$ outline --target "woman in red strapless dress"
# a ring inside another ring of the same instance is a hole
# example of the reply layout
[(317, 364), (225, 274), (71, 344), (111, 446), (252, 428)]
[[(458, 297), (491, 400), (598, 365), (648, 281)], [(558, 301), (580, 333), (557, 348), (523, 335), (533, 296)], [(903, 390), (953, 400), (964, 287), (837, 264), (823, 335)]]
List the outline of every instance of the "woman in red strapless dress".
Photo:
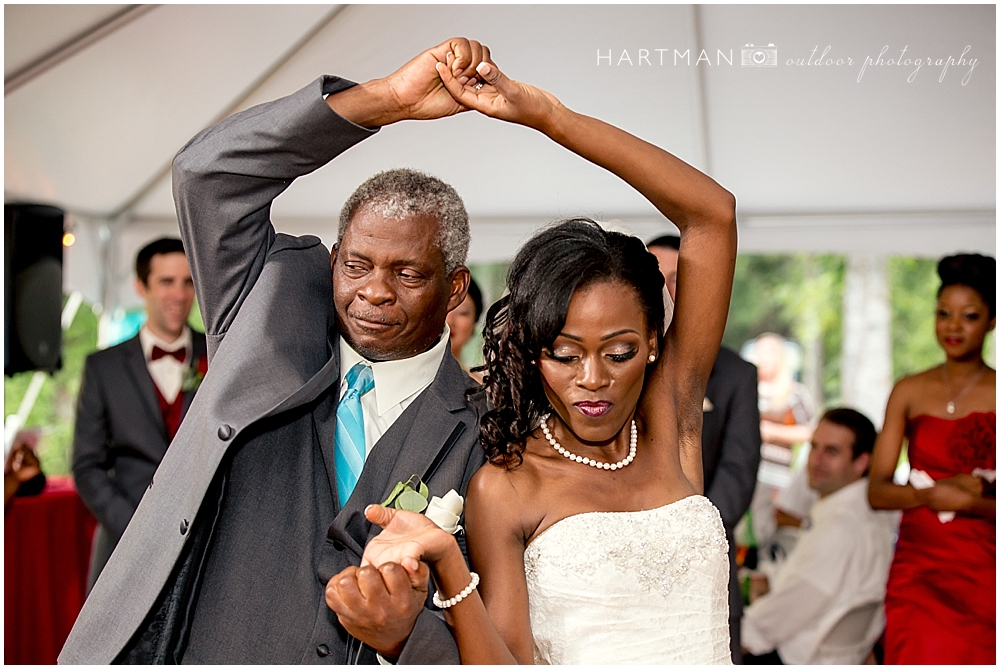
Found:
[[(960, 255), (943, 259), (937, 268), (943, 282), (938, 294), (935, 327), (937, 338), (946, 355), (945, 364), (898, 381), (889, 399), (884, 425), (874, 452), (869, 485), (869, 501), (874, 508), (905, 510), (886, 592), (885, 664), (996, 664), (995, 468), (996, 464), (996, 374), (982, 359), (983, 338), (995, 327), (995, 259), (976, 255)], [(910, 484), (901, 487), (891, 481), (905, 437), (908, 441), (908, 457), (912, 470), (922, 472), (934, 480), (931, 487)]]

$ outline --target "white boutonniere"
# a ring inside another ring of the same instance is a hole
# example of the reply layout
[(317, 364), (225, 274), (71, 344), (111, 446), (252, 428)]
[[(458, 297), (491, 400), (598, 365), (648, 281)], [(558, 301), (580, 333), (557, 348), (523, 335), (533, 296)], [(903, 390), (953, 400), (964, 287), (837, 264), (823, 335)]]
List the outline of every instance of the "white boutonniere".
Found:
[(452, 489), (447, 492), (443, 498), (435, 496), (431, 499), (424, 514), (449, 534), (455, 534), (463, 530), (459, 522), (464, 506), (464, 498)]
[(423, 514), (451, 535), (463, 530), (459, 522), (464, 506), (464, 498), (453, 489), (448, 491), (444, 497), (432, 496), (428, 502), (429, 490), (417, 475), (413, 475), (405, 482), (398, 482), (388, 497), (380, 504), (386, 507), (391, 505), (395, 508)]

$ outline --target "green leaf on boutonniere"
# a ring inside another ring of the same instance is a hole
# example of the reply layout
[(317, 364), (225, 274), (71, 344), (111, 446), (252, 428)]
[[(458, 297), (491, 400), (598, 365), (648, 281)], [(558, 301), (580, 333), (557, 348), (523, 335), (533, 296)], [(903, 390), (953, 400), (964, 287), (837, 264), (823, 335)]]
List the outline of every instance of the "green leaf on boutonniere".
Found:
[(199, 387), (204, 378), (204, 374), (198, 370), (190, 367), (186, 367), (183, 372), (181, 386), (181, 390), (184, 392), (189, 392), (196, 391)]
[(398, 482), (395, 486), (390, 494), (380, 505), (384, 507), (388, 507), (406, 488), (406, 485), (402, 482)]
[(428, 504), (427, 500), (418, 492), (411, 489), (406, 489), (396, 499), (394, 505), (396, 509), (411, 511), (417, 513), (422, 513)]
[(394, 487), (389, 495), (380, 505), (387, 507), (391, 505), (398, 509), (413, 511), (418, 513), (423, 511), (428, 506), (429, 490), (427, 486), (415, 473), (405, 482), (398, 482)]

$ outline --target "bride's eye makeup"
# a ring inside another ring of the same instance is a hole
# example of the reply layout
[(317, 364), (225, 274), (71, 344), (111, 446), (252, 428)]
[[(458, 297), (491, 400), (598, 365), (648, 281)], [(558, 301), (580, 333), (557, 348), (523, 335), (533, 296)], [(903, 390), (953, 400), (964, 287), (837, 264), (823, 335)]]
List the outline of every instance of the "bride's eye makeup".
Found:
[(567, 350), (558, 348), (554, 350), (550, 349), (544, 349), (543, 354), (554, 361), (565, 364), (575, 361), (579, 356), (576, 355)]
[(622, 363), (632, 359), (637, 355), (638, 349), (633, 348), (625, 352), (608, 354), (608, 356), (611, 360), (615, 362)]

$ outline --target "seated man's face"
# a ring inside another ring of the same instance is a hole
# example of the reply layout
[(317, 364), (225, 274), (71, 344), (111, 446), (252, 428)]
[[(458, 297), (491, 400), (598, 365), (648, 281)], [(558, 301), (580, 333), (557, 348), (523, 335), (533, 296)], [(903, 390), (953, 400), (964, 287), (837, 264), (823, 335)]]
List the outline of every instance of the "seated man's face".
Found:
[(863, 454), (854, 460), (852, 451), (855, 440), (854, 432), (847, 427), (821, 419), (812, 437), (812, 446), (809, 456), (807, 469), (810, 487), (818, 492), (821, 497), (828, 495), (859, 479), (866, 471), (869, 458), (868, 454)]
[(347, 343), (367, 359), (374, 361), (404, 359), (421, 353), (433, 346), (443, 329), (447, 313), (465, 298), (468, 270), (459, 267), (450, 277), (445, 274), (444, 256), (437, 244), (438, 220), (429, 216), (413, 216), (395, 220), (385, 218), (362, 207), (351, 220), (332, 258), (333, 291), (338, 328)]

